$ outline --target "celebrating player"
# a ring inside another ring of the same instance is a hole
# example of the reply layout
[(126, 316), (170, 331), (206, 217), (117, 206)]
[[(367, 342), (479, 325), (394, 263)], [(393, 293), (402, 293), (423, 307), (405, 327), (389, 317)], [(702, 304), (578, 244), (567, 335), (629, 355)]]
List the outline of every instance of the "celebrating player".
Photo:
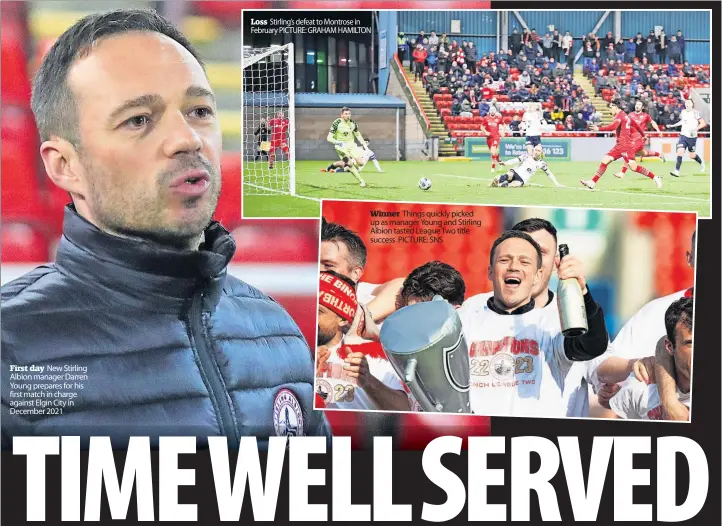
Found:
[(653, 180), (656, 184), (658, 188), (662, 189), (662, 182), (660, 177), (655, 175), (644, 167), (638, 165), (634, 157), (635, 151), (631, 135), (631, 129), (635, 128), (643, 137), (646, 131), (637, 122), (633, 120), (622, 110), (620, 102), (615, 100), (609, 103), (609, 107), (615, 115), (613, 122), (608, 125), (600, 127), (595, 125), (592, 129), (598, 131), (617, 131), (616, 143), (613, 149), (608, 152), (603, 158), (594, 176), (591, 180), (580, 180), (581, 184), (591, 190), (594, 189), (597, 182), (602, 176), (611, 162), (622, 157), (628, 165), (636, 172), (641, 174)]
[(361, 187), (366, 187), (366, 183), (361, 176), (358, 168), (364, 164), (364, 149), (356, 145), (355, 139), (358, 139), (360, 143), (366, 146), (365, 141), (359, 130), (358, 126), (351, 118), (351, 110), (347, 107), (341, 108), (341, 117), (336, 119), (332, 124), (327, 138), (328, 142), (332, 143), (339, 157), (345, 164), (349, 170), (359, 182)]
[(525, 128), (526, 145), (527, 155), (532, 156), (533, 148), (541, 144), (541, 128), (542, 124), (541, 105), (542, 104), (533, 102), (528, 104), (527, 109), (523, 115), (522, 122)]
[(269, 158), (269, 169), (273, 169), (274, 165), (275, 155), (276, 150), (280, 148), (283, 154), (288, 154), (289, 150), (287, 139), (287, 135), (289, 124), (289, 120), (284, 115), (283, 111), (279, 110), (274, 118), (268, 121), (268, 127), (271, 132), (270, 150), (268, 154)]
[(685, 102), (685, 108), (681, 113), (679, 122), (666, 126), (669, 128), (681, 126), (681, 132), (677, 145), (677, 153), (676, 166), (674, 171), (670, 172), (671, 176), (679, 177), (679, 170), (680, 170), (685, 150), (688, 151), (689, 158), (694, 160), (700, 164), (700, 170), (703, 174), (706, 170), (704, 162), (695, 151), (698, 132), (706, 126), (706, 123), (698, 111), (694, 109), (694, 102), (688, 98)]
[[(654, 157), (661, 158), (663, 162), (667, 162), (665, 156), (659, 152), (645, 149), (645, 137), (638, 129), (633, 127), (631, 131), (634, 155), (639, 152), (640, 157)], [(628, 117), (636, 122), (642, 128), (646, 130), (649, 123), (655, 131), (660, 132), (658, 124), (653, 120), (649, 114), (644, 111), (644, 104), (640, 101), (635, 102), (635, 111), (629, 114)], [(628, 168), (628, 164), (625, 159), (624, 164), (620, 172), (613, 173), (616, 177), (623, 178)]]
[[(677, 383), (677, 399), (688, 408), (690, 404), (690, 378), (692, 359), (693, 335), (692, 331), (693, 323), (693, 300), (689, 298), (681, 298), (670, 305), (665, 314), (664, 320), (666, 332), (664, 343), (665, 350), (673, 359), (675, 376)], [(654, 380), (648, 385), (632, 376), (625, 383), (621, 390), (610, 400), (610, 406), (615, 413), (622, 418), (631, 419), (658, 420), (665, 418), (658, 388)]]
[(582, 290), (588, 321), (588, 333), (574, 338), (565, 338), (558, 327), (550, 330), (551, 324), (544, 319), (551, 314), (544, 309), (535, 309), (534, 291), (544, 279), (543, 256), (539, 244), (526, 233), (515, 231), (508, 231), (495, 241), (492, 247), (488, 275), (493, 284), (494, 292), (492, 298), (485, 295), (474, 296), (465, 302), (459, 311), (469, 348), (471, 372), (471, 409), (476, 414), (519, 416), (551, 415), (565, 416), (568, 410), (562, 401), (562, 386), (574, 362), (590, 360), (604, 353), (607, 348), (608, 337), (602, 309), (588, 290), (582, 267), (577, 260), (564, 258), (558, 266), (559, 279), (577, 279)]
[(490, 184), (491, 187), (520, 187), (525, 185), (540, 168), (557, 187), (563, 187), (558, 182), (546, 163), (543, 159), (543, 150), (541, 144), (537, 144), (533, 149), (531, 155), (525, 153), (516, 158), (506, 161), (500, 161), (501, 166), (512, 166), (519, 165), (519, 167), (514, 169), (510, 169), (506, 173), (494, 178)]
[(316, 391), (328, 408), (394, 410), (409, 410), (409, 400), (404, 390), (403, 384), (388, 361), (380, 345), (373, 343), (369, 344), (349, 345), (344, 341), (359, 308), (355, 291), (355, 282), (339, 273), (326, 271), (320, 273), (318, 304), (318, 327), (316, 362)]
[(480, 129), (486, 137), (486, 141), (490, 152), (492, 161), (491, 168), (492, 174), (495, 170), (497, 160), (503, 165), (499, 153), (499, 146), (501, 137), (504, 133), (503, 117), (497, 111), (495, 106), (491, 106), (489, 113), (483, 120)]

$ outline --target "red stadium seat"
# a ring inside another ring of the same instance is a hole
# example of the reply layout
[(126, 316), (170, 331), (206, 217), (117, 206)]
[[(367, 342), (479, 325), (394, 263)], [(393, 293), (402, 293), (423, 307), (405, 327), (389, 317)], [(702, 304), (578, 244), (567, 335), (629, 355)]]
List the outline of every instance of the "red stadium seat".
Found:
[(37, 229), (26, 223), (4, 222), (1, 235), (2, 251), (2, 263), (44, 263), (50, 260), (48, 246), (48, 241), (44, 235)]

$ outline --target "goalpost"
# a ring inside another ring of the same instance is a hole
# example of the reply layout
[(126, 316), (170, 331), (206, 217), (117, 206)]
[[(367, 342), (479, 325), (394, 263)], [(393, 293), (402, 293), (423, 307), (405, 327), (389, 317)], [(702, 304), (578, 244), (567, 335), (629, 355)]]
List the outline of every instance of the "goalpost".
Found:
[(275, 195), (279, 194), (296, 195), (295, 166), (295, 116), (294, 93), (294, 45), (290, 43), (285, 45), (262, 48), (244, 48), (242, 88), (243, 105), (242, 122), (243, 152), (243, 191), (245, 195)]

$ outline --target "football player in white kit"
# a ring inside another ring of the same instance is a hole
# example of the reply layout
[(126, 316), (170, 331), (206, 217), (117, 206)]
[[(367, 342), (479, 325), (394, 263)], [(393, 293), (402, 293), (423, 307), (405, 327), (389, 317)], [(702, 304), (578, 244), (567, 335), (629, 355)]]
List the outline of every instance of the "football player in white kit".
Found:
[(316, 367), (316, 393), (322, 398), (327, 409), (393, 410), (400, 411), (409, 410), (409, 401), (401, 381), (378, 344), (372, 343), (349, 345), (346, 338), (358, 308), (353, 281), (338, 272), (320, 272), (319, 286)]
[(546, 163), (543, 159), (543, 150), (541, 144), (538, 144), (532, 148), (532, 154), (523, 154), (516, 158), (509, 160), (499, 162), (503, 166), (518, 166), (518, 167), (510, 169), (505, 173), (498, 176), (493, 179), (489, 186), (494, 187), (520, 187), (526, 184), (538, 170), (542, 170), (553, 183), (558, 187), (563, 187), (558, 182)]
[[(673, 358), (675, 376), (677, 384), (676, 395), (677, 400), (686, 407), (690, 407), (690, 388), (693, 340), (693, 298), (681, 298), (672, 303), (666, 311), (664, 318), (666, 333), (664, 340), (665, 351)], [(665, 415), (657, 385), (653, 382), (647, 384), (631, 375), (619, 391), (610, 401), (610, 407), (619, 417), (627, 419), (658, 420), (664, 419)]]
[(522, 123), (525, 129), (526, 147), (527, 155), (532, 156), (533, 148), (541, 144), (542, 122), (541, 103), (533, 102), (529, 102), (522, 118)]
[[(622, 381), (634, 368), (637, 361), (654, 355), (660, 339), (664, 338), (666, 334), (664, 319), (665, 313), (672, 303), (684, 297), (693, 298), (693, 288), (688, 288), (660, 298), (655, 299), (646, 304), (626, 322), (611, 344), (610, 352), (597, 370), (602, 384), (599, 394), (599, 404), (609, 409), (609, 399), (621, 388), (616, 382)], [(676, 389), (673, 378), (658, 365), (654, 368), (664, 407), (670, 419), (686, 420), (687, 410), (672, 397)], [(692, 233), (690, 249), (686, 253), (687, 264), (694, 270), (695, 266), (696, 231)]]
[(679, 177), (679, 170), (680, 170), (685, 150), (687, 150), (689, 158), (696, 161), (700, 166), (700, 172), (704, 173), (706, 170), (704, 162), (695, 151), (698, 132), (706, 126), (705, 120), (701, 117), (700, 112), (694, 109), (694, 102), (688, 98), (685, 102), (685, 108), (680, 115), (680, 121), (676, 123), (667, 125), (667, 128), (677, 127), (681, 127), (681, 130), (677, 145), (677, 153), (676, 166), (674, 171), (670, 172), (671, 176)]
[(568, 408), (562, 396), (568, 376), (574, 362), (591, 360), (605, 353), (608, 343), (608, 335), (602, 310), (587, 288), (579, 260), (566, 258), (558, 264), (559, 279), (577, 279), (584, 295), (584, 302), (587, 313), (589, 330), (585, 335), (574, 338), (565, 338), (561, 332), (558, 320), (556, 328), (546, 317), (560, 315), (545, 308), (537, 309), (533, 293), (544, 280), (543, 257), (539, 244), (526, 233), (511, 230), (504, 233), (492, 246), (488, 275), (493, 284), (493, 297), (486, 294), (475, 296), (467, 300), (458, 311), (469, 347), (471, 376), (471, 409), (476, 414), (507, 416), (567, 416)]

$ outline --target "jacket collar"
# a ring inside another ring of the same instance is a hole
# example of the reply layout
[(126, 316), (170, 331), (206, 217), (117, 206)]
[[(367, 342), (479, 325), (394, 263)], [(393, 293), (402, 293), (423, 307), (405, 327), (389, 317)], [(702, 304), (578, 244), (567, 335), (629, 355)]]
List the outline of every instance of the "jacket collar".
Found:
[(212, 304), (205, 306), (212, 310), (219, 299), (225, 278), (227, 266), (234, 254), (236, 246), (233, 237), (216, 221), (211, 222), (205, 231), (205, 243), (196, 251), (170, 248), (148, 241), (130, 240), (105, 233), (79, 215), (72, 205), (67, 205), (64, 215), (63, 234), (57, 252), (56, 264), (61, 272), (78, 278), (91, 287), (112, 295), (113, 300), (127, 298), (137, 307), (140, 302), (161, 303), (185, 301), (201, 286), (205, 286), (208, 292), (206, 302), (210, 299)]

